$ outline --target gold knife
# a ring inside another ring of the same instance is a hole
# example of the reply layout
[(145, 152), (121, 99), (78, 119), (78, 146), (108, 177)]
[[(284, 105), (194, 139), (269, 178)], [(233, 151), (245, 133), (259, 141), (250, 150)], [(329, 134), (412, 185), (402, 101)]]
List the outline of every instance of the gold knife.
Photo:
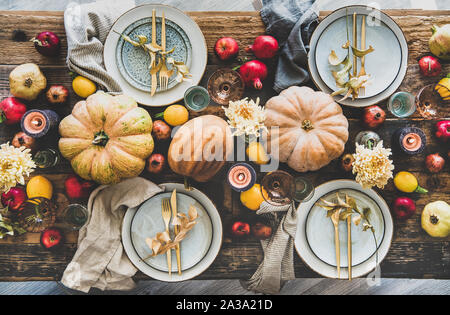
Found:
[[(156, 61), (155, 59), (151, 65), (150, 75), (151, 73), (151, 97), (155, 94), (157, 86), (157, 74), (158, 70), (156, 66)], [(154, 8), (152, 11), (152, 44), (154, 45), (158, 44), (156, 42), (156, 11)]]
[[(172, 213), (173, 217), (176, 217), (177, 215), (177, 207), (176, 190), (173, 190), (170, 200), (171, 207), (172, 209)], [(177, 244), (176, 249), (175, 247), (176, 252), (177, 264), (178, 270), (178, 274), (181, 275), (181, 265), (180, 248), (180, 244)], [(179, 227), (178, 225), (174, 225), (174, 229), (175, 237), (179, 232)]]

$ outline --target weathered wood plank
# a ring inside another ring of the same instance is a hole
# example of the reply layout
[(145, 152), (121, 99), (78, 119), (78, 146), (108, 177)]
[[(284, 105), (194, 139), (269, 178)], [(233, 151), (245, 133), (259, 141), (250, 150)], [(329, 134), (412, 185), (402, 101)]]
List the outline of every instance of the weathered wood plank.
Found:
[[(378, 131), (384, 140), (386, 148), (391, 146), (391, 135), (398, 128), (407, 124), (421, 128), (426, 133), (428, 144), (424, 154), (410, 157), (395, 153), (393, 157), (396, 170), (410, 170), (417, 176), (421, 185), (431, 189), (429, 195), (413, 195), (419, 211), (406, 222), (395, 221), (395, 233), (391, 251), (382, 266), (383, 277), (450, 278), (449, 239), (433, 239), (420, 228), (420, 213), (426, 203), (432, 200), (449, 200), (450, 172), (448, 163), (441, 176), (431, 175), (424, 170), (424, 158), (427, 153), (440, 152), (445, 155), (447, 149), (433, 135), (433, 122), (421, 119), (417, 113), (409, 120), (398, 120), (388, 113), (388, 119)], [(34, 62), (40, 65), (48, 79), (49, 84), (62, 84), (70, 88), (71, 79), (65, 66), (66, 44), (61, 12), (0, 12), (1, 19), (12, 23), (5, 23), (5, 29), (0, 36), (0, 43), (4, 48), (0, 53), (0, 97), (9, 96), (8, 76), (14, 65), (26, 62)], [(222, 249), (214, 264), (198, 279), (245, 278), (253, 273), (263, 256), (257, 239), (236, 240), (231, 237), (230, 230), (231, 223), (238, 218), (251, 221), (256, 219), (255, 213), (240, 205), (239, 194), (232, 191), (223, 179), (227, 167), (210, 183), (194, 183), (195, 186), (210, 196), (220, 212), (224, 225), (224, 240)], [(77, 233), (66, 233), (66, 243), (60, 251), (52, 253), (44, 250), (39, 244), (39, 234), (31, 233), (15, 238), (9, 238), (0, 241), (0, 266), (0, 280), (56, 280), (60, 278), (65, 267), (75, 253)], [(205, 86), (210, 75), (219, 67), (235, 65), (219, 61), (212, 50), (216, 39), (225, 35), (235, 37), (241, 46), (241, 57), (250, 56), (242, 50), (252, 42), (255, 37), (265, 32), (258, 12), (189, 12), (204, 32), (208, 47), (209, 64), (201, 84)], [(434, 23), (441, 24), (448, 20), (449, 11), (386, 10), (404, 30), (410, 46), (409, 66), (407, 76), (399, 90), (415, 93), (423, 86), (437, 81), (432, 78), (423, 78), (419, 73), (417, 60), (428, 48), (426, 40), (431, 33), (428, 28)], [(13, 42), (10, 37), (13, 29), (23, 29), (29, 37), (41, 30), (50, 29), (61, 35), (63, 46), (62, 55), (56, 58), (46, 58), (35, 52), (31, 42)], [(339, 168), (339, 161), (335, 160), (320, 171), (303, 174), (317, 186), (331, 179), (354, 178), (351, 174), (343, 173)], [(67, 174), (72, 172), (69, 163), (63, 162), (57, 169), (39, 170), (35, 174), (44, 174), (53, 182), (56, 192), (63, 192), (63, 184)], [(350, 140), (346, 146), (346, 152), (354, 152), (353, 139), (358, 132), (364, 129), (359, 120), (362, 110), (345, 107), (344, 112), (349, 119)], [(274, 94), (272, 87), (274, 61), (269, 66), (271, 74), (262, 91), (247, 90), (245, 96), (253, 98), (260, 97), (263, 104)], [(183, 178), (168, 170), (156, 178), (144, 173), (143, 176), (156, 182), (182, 182)], [(296, 255), (295, 269), (297, 277), (314, 277), (318, 276), (301, 262)], [(53, 108), (63, 117), (70, 113), (71, 108), (80, 98), (69, 88), (71, 94), (68, 106)], [(399, 195), (391, 182), (380, 193), (389, 204)], [(8, 141), (19, 128), (0, 126), (0, 143)], [(212, 114), (224, 116), (220, 107), (213, 105), (200, 114)], [(37, 101), (29, 104), (29, 108), (49, 107), (42, 95)], [(443, 107), (440, 118), (450, 117), (450, 107)], [(45, 139), (45, 146), (56, 145), (57, 139)], [(450, 72), (450, 64), (444, 64), (444, 72)], [(148, 109), (152, 115), (163, 109)], [(157, 146), (157, 150), (164, 152), (168, 147)], [(137, 279), (148, 278), (139, 273)], [(289, 170), (286, 165), (281, 165), (281, 169)], [(198, 115), (191, 113), (191, 117)]]

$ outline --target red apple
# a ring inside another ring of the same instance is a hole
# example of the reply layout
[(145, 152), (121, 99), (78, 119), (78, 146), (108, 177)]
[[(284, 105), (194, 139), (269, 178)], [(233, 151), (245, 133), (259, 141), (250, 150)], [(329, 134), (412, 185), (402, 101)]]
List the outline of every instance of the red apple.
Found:
[(363, 114), (363, 122), (366, 127), (371, 128), (375, 128), (379, 126), (385, 121), (386, 115), (385, 111), (378, 106), (377, 105), (373, 105), (365, 108)]
[(4, 122), (6, 125), (10, 125), (15, 124), (20, 122), (23, 116), (27, 110), (25, 105), (16, 98), (14, 97), (8, 97), (0, 102), (0, 124)]
[(33, 151), (36, 149), (36, 142), (35, 138), (29, 136), (23, 132), (21, 132), (23, 131), (16, 133), (14, 137), (11, 142), (11, 143), (14, 147), (19, 148), (23, 146)]
[(223, 37), (218, 40), (215, 44), (215, 48), (214, 48), (216, 53), (221, 60), (228, 60), (232, 58), (236, 57), (239, 51), (239, 47), (237, 41), (234, 39), (230, 37)]
[(1, 197), (1, 202), (4, 207), (8, 207), (8, 209), (13, 210), (15, 211), (19, 209), (22, 204), (27, 200), (27, 195), (23, 188), (17, 187), (13, 187), (15, 188), (11, 188), (8, 192), (2, 194)]
[(439, 75), (441, 71), (441, 65), (436, 57), (430, 56), (424, 56), (426, 57), (422, 57), (419, 61), (419, 65), (421, 72), (424, 76), (430, 76), (430, 77)]
[(231, 231), (232, 235), (238, 237), (242, 237), (246, 236), (250, 234), (250, 226), (249, 224), (245, 222), (237, 221), (232, 226)]
[(166, 162), (165, 158), (162, 154), (156, 153), (154, 153), (148, 158), (147, 171), (153, 174), (158, 174), (162, 172), (165, 166)]
[(397, 219), (401, 219), (402, 220), (410, 218), (415, 212), (416, 211), (416, 207), (415, 202), (411, 199), (407, 197), (399, 197), (393, 201), (393, 207), (394, 215), (395, 215)]
[(163, 141), (164, 140), (170, 139), (171, 135), (171, 128), (168, 124), (161, 120), (155, 120), (153, 123), (152, 136), (157, 140)]
[(269, 238), (272, 234), (272, 229), (271, 227), (260, 222), (256, 222), (251, 228), (252, 233), (256, 238), (261, 239), (265, 239)]
[(440, 153), (434, 153), (436, 154), (431, 154), (426, 157), (426, 166), (428, 170), (432, 173), (436, 173), (440, 172), (443, 168), (445, 164), (445, 159), (438, 154)]
[(87, 181), (75, 175), (70, 175), (66, 178), (65, 183), (65, 191), (67, 196), (71, 199), (83, 199), (88, 198), (90, 194), (95, 186), (95, 183), (91, 181)]
[(63, 104), (67, 101), (69, 93), (67, 89), (64, 86), (60, 85), (53, 85), (47, 90), (46, 94), (47, 100), (52, 104)]
[(450, 120), (444, 120), (436, 123), (436, 131), (435, 133), (436, 137), (440, 139), (445, 142), (450, 140)]
[(48, 228), (41, 233), (40, 241), (42, 246), (46, 249), (52, 250), (56, 249), (62, 245), (63, 241), (63, 236), (60, 230), (56, 228)]
[(58, 54), (61, 46), (59, 37), (54, 33), (50, 31), (45, 31), (40, 33), (30, 40), (30, 41), (34, 42), (35, 47), (37, 51), (43, 55), (48, 56), (54, 56)]

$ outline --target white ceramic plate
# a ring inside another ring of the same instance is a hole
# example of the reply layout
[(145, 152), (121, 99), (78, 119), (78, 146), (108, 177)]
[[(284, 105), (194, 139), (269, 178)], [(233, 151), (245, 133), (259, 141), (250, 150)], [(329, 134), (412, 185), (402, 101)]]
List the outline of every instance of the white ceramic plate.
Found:
[[(185, 190), (183, 184), (168, 183), (163, 185), (166, 191), (149, 199), (139, 207), (128, 210), (124, 218), (122, 228), (122, 239), (125, 250), (132, 263), (141, 271), (151, 277), (163, 281), (172, 282), (188, 280), (199, 275), (211, 265), (220, 250), (222, 239), (222, 227), (221, 220), (216, 208), (208, 197), (195, 188), (191, 191)], [(197, 208), (199, 216), (197, 225), (191, 230), (186, 238), (182, 241), (181, 246), (182, 276), (178, 276), (175, 251), (172, 251), (172, 276), (168, 275), (166, 255), (160, 255), (143, 261), (151, 252), (145, 243), (145, 238), (154, 236), (156, 233), (164, 230), (164, 224), (161, 217), (161, 199), (170, 197), (171, 193), (175, 188), (177, 192), (178, 212), (187, 213), (190, 204), (194, 204)]]
[[(164, 5), (154, 4), (146, 4), (134, 8), (128, 11), (118, 18), (112, 27), (105, 42), (103, 55), (105, 66), (108, 72), (120, 85), (124, 93), (132, 97), (140, 104), (154, 107), (168, 105), (183, 99), (185, 90), (191, 86), (198, 85), (205, 71), (207, 62), (207, 48), (205, 39), (198, 25), (188, 16), (181, 11), (173, 7)], [(190, 71), (193, 79), (189, 82), (182, 82), (165, 91), (158, 92), (153, 96), (150, 95), (150, 91), (146, 92), (141, 90), (129, 83), (121, 73), (117, 64), (116, 49), (120, 35), (112, 31), (112, 29), (122, 34), (126, 28), (137, 21), (146, 18), (151, 17), (153, 8), (156, 10), (156, 16), (160, 17), (163, 11), (167, 19), (176, 24), (186, 33), (192, 48), (192, 58), (190, 66)]]
[[(326, 211), (316, 205), (321, 198), (331, 201), (339, 191), (341, 197), (346, 193), (355, 198), (360, 208), (371, 207), (370, 220), (375, 229), (378, 248), (378, 264), (384, 259), (390, 247), (393, 235), (393, 221), (388, 206), (382, 197), (371, 189), (363, 189), (357, 182), (350, 180), (333, 180), (317, 187), (313, 198), (307, 202), (300, 204), (298, 211), (298, 224), (295, 245), (298, 254), (309, 267), (324, 277), (337, 278), (336, 261), (334, 239), (334, 228), (330, 218), (326, 218)], [(352, 274), (354, 278), (360, 277), (372, 271), (376, 265), (375, 244), (371, 231), (362, 231), (362, 225), (352, 227)], [(347, 230), (345, 222), (341, 222), (339, 227), (341, 252), (341, 279), (348, 279), (347, 246)]]
[[(335, 68), (328, 64), (328, 56), (331, 50), (335, 51), (337, 55), (343, 59), (347, 52), (340, 46), (347, 41), (346, 22), (346, 14), (349, 14), (349, 36), (352, 40), (352, 13), (357, 12), (358, 42), (360, 42), (361, 15), (366, 15), (366, 47), (372, 45), (376, 50), (366, 56), (366, 73), (371, 74), (371, 82), (366, 88), (365, 95), (354, 100), (350, 98), (340, 102), (341, 104), (358, 107), (363, 107), (375, 104), (389, 97), (400, 85), (406, 73), (407, 67), (408, 49), (406, 40), (400, 27), (387, 15), (378, 10), (364, 6), (351, 6), (334, 11), (329, 15), (318, 25), (311, 38), (308, 59), (308, 64), (312, 79), (318, 88), (330, 94), (338, 89), (330, 72)], [(342, 98), (341, 94), (334, 97), (336, 101)], [(358, 60), (358, 73), (360, 65)]]

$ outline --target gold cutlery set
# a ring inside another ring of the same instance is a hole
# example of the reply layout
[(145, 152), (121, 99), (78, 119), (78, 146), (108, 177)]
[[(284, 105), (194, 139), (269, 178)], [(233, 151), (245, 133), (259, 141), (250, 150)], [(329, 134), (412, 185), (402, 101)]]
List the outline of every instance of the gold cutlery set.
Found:
[[(169, 225), (171, 219), (176, 218), (178, 214), (177, 210), (176, 189), (172, 193), (171, 198), (166, 198), (162, 199), (162, 216), (165, 226), (166, 231), (170, 236)], [(177, 261), (178, 274), (181, 275), (182, 271), (181, 270), (180, 244), (178, 243), (175, 248), (176, 255)], [(170, 276), (172, 271), (172, 266), (171, 249), (169, 249), (166, 253), (167, 258), (168, 270)], [(176, 225), (174, 225), (174, 231), (175, 237), (179, 232), (179, 227)]]

